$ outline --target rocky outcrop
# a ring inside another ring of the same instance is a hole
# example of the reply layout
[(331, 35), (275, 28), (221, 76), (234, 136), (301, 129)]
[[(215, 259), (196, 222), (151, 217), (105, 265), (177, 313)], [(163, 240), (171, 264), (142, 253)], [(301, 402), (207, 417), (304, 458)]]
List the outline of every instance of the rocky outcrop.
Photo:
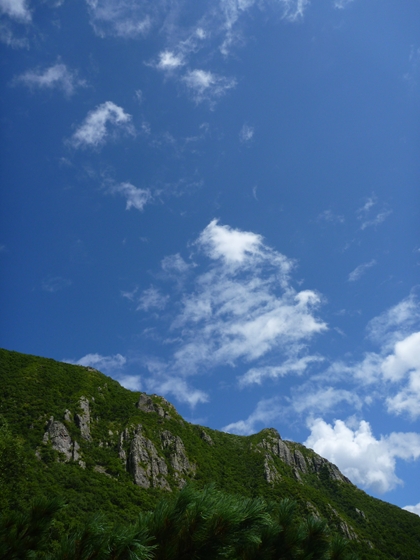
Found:
[(186, 452), (184, 444), (179, 436), (175, 436), (167, 430), (164, 430), (161, 435), (162, 448), (170, 451), (170, 462), (174, 472), (174, 477), (182, 487), (185, 483), (184, 475), (190, 475), (194, 473), (197, 467), (189, 461)]
[(63, 423), (54, 420), (54, 417), (51, 417), (47, 424), (46, 432), (44, 433), (43, 440), (44, 445), (51, 441), (52, 448), (62, 454), (64, 463), (72, 460), (79, 461), (80, 457), (80, 452), (79, 454), (80, 446), (76, 441), (73, 441), (67, 429)]
[(270, 454), (266, 454), (264, 460), (264, 475), (265, 479), (269, 484), (273, 484), (277, 482), (281, 479), (281, 475), (277, 470)]
[(263, 449), (280, 458), (286, 464), (292, 468), (294, 476), (299, 482), (302, 482), (301, 474), (305, 474), (314, 473), (320, 475), (323, 471), (327, 476), (333, 480), (349, 483), (351, 483), (339, 470), (335, 465), (315, 453), (305, 457), (301, 450), (295, 444), (282, 440), (278, 431), (273, 428), (269, 428), (262, 431), (265, 437), (257, 444), (257, 448)]
[(90, 417), (89, 400), (85, 397), (81, 397), (79, 402), (79, 406), (82, 411), (81, 414), (75, 414), (75, 422), (80, 430), (82, 438), (88, 441), (92, 440), (91, 439), (90, 428), (90, 421), (91, 421)]
[(211, 446), (214, 446), (214, 443), (212, 439), (208, 433), (204, 430), (202, 429), (200, 433), (200, 436), (202, 440), (203, 440)]
[(128, 456), (127, 465), (129, 471), (132, 475), (136, 484), (143, 488), (155, 487), (167, 490), (171, 490), (166, 478), (168, 474), (168, 469), (165, 461), (158, 453), (153, 443), (142, 434), (142, 426), (138, 425), (131, 442)]
[(162, 418), (168, 419), (172, 417), (166, 409), (168, 409), (176, 414), (176, 409), (167, 400), (162, 397), (159, 397), (161, 402), (165, 407), (165, 408), (158, 404), (154, 402), (152, 398), (148, 395), (142, 392), (136, 405), (138, 409), (144, 412), (149, 413), (156, 413)]

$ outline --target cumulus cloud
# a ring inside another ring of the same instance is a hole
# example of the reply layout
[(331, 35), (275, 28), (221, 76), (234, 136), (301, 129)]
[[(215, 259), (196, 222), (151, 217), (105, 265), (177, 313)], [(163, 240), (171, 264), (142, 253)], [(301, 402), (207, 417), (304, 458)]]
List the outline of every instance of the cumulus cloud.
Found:
[(86, 82), (83, 80), (79, 80), (76, 73), (68, 69), (66, 65), (61, 63), (58, 63), (44, 70), (30, 70), (15, 78), (14, 83), (21, 83), (32, 89), (61, 89), (67, 96), (71, 96), (77, 87), (85, 86)]
[(241, 129), (239, 133), (239, 138), (242, 143), (246, 143), (250, 141), (253, 138), (254, 134), (254, 128), (246, 124), (244, 124)]
[(142, 388), (142, 384), (141, 379), (139, 376), (131, 375), (117, 375), (117, 379), (120, 384), (125, 388), (132, 391), (141, 391)]
[(349, 282), (354, 282), (360, 279), (363, 274), (370, 268), (376, 265), (376, 260), (372, 259), (370, 262), (364, 263), (358, 266), (349, 274), (348, 279)]
[(332, 426), (320, 418), (310, 421), (309, 427), (312, 432), (304, 444), (332, 462), (353, 482), (365, 488), (381, 493), (391, 490), (403, 482), (396, 475), (396, 459), (413, 460), (420, 458), (420, 434), (414, 433), (398, 433), (394, 432), (387, 436), (381, 436), (378, 440), (374, 437), (369, 422), (361, 421), (354, 429), (341, 420), (336, 420)]
[(418, 505), (409, 506), (411, 505), (401, 508), (412, 513), (420, 516), (420, 503), (416, 504)]
[(31, 13), (29, 9), (27, 0), (0, 0), (0, 13), (4, 14), (17, 21), (21, 23), (29, 23), (31, 20)]
[(278, 398), (273, 398), (269, 399), (264, 399), (258, 402), (256, 409), (254, 410), (246, 420), (242, 420), (229, 424), (222, 428), (223, 431), (240, 435), (249, 435), (257, 431), (256, 425), (268, 426), (267, 425), (277, 419), (281, 413), (280, 403)]
[(129, 210), (132, 208), (142, 211), (145, 205), (152, 200), (152, 196), (149, 189), (144, 189), (138, 188), (128, 182), (124, 182), (116, 185), (114, 185), (110, 188), (110, 192), (114, 194), (119, 194), (125, 197), (126, 201), (126, 209)]
[(110, 101), (107, 101), (90, 112), (71, 138), (70, 143), (77, 148), (91, 147), (95, 148), (104, 144), (109, 136), (119, 130), (130, 134), (134, 134), (134, 128), (131, 121), (132, 116), (124, 112), (122, 108)]
[(228, 78), (200, 69), (189, 70), (184, 76), (183, 80), (196, 103), (207, 101), (213, 102), (225, 94), (230, 89), (234, 88), (236, 85), (236, 80), (233, 78)]
[(94, 368), (104, 373), (109, 374), (114, 373), (122, 368), (126, 363), (126, 358), (120, 354), (116, 354), (111, 356), (104, 356), (96, 353), (92, 353), (84, 356), (77, 361), (71, 360), (62, 360), (68, 363)]

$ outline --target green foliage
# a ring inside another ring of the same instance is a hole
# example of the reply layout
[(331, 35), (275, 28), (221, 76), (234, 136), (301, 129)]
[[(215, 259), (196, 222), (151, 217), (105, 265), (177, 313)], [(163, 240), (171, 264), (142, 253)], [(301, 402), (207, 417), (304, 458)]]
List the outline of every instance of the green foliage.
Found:
[[(135, 407), (140, 395), (122, 388), (117, 382), (95, 370), (0, 349), (0, 509), (4, 514), (25, 512), (32, 497), (59, 498), (68, 504), (57, 512), (49, 529), (52, 541), (58, 548), (61, 537), (90, 527), (95, 513), (102, 514), (112, 526), (134, 527), (141, 512), (153, 511), (157, 516), (157, 505), (166, 492), (158, 488), (143, 489), (135, 485), (119, 455), (120, 434), (126, 429), (132, 432), (141, 423), (143, 435), (151, 440), (162, 457), (169, 452), (162, 449), (160, 435), (164, 429), (182, 438), (189, 461), (195, 465), (195, 488), (200, 489), (213, 482), (222, 493), (214, 494), (208, 490), (200, 499), (214, 501), (212, 523), (221, 531), (236, 524), (235, 518), (225, 517), (232, 495), (242, 496), (237, 515), (248, 505), (250, 520), (258, 509), (258, 500), (272, 504), (263, 513), (278, 521), (261, 528), (259, 544), (254, 543), (258, 558), (273, 558), (270, 554), (274, 546), (293, 549), (303, 534), (309, 543), (317, 543), (321, 552), (323, 530), (310, 520), (301, 526), (297, 521), (307, 519), (312, 514), (325, 519), (331, 532), (343, 535), (343, 526), (348, 525), (356, 536), (350, 547), (366, 560), (388, 559), (417, 560), (420, 556), (420, 518), (396, 507), (371, 497), (350, 484), (333, 480), (326, 467), (319, 473), (300, 473), (300, 481), (296, 477), (296, 472), (278, 457), (273, 457), (273, 465), (282, 477), (274, 484), (268, 484), (264, 477), (265, 450), (260, 446), (270, 433), (268, 429), (249, 437), (237, 436), (205, 428), (206, 434), (212, 438), (213, 446), (203, 439), (203, 428), (186, 422), (158, 396), (152, 396), (153, 402), (166, 410), (170, 416), (163, 417), (155, 413), (147, 413)], [(78, 442), (86, 469), (74, 461), (64, 462), (62, 456), (43, 440), (47, 422), (51, 417), (64, 423), (72, 439)], [(66, 409), (77, 414), (81, 395), (89, 399), (91, 418), (91, 441), (84, 440), (74, 421), (63, 419)], [(205, 532), (211, 520), (200, 517), (199, 500), (194, 498), (185, 515)], [(168, 455), (166, 459), (170, 470), (168, 479), (175, 500), (161, 506), (171, 518), (170, 508), (177, 503), (179, 481), (173, 476)], [(340, 560), (340, 551), (349, 549), (338, 538), (330, 541), (329, 555)], [(299, 450), (310, 463), (313, 452), (296, 443), (288, 442), (289, 448)], [(250, 545), (244, 558), (253, 558)], [(288, 527), (291, 509), (294, 522)], [(129, 441), (124, 450), (128, 452)]]

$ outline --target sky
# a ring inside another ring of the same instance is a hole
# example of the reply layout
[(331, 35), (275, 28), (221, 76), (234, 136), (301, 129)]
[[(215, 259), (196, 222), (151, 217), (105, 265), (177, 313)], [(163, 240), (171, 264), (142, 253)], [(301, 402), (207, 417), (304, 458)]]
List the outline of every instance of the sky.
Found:
[(353, 483), (372, 495), (420, 514), (420, 157), (420, 2), (416, 0), (171, 0), (0, 0), (1, 81), (1, 207), (0, 211), (1, 347), (97, 368), (130, 389), (165, 395), (188, 421), (246, 436), (267, 427), (276, 427), (283, 438), (301, 442), (336, 464)]

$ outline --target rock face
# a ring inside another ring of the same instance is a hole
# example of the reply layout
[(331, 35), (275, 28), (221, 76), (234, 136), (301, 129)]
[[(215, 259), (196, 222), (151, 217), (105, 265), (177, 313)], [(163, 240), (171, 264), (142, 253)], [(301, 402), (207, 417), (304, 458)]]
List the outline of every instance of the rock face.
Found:
[(43, 437), (43, 443), (45, 444), (50, 441), (53, 449), (59, 452), (64, 456), (63, 459), (65, 463), (71, 460), (78, 461), (80, 457), (79, 450), (80, 448), (77, 442), (73, 442), (69, 433), (63, 423), (57, 421), (56, 422), (52, 416), (48, 422), (46, 431)]
[(142, 434), (142, 426), (138, 425), (130, 445), (129, 454), (127, 464), (128, 470), (133, 476), (135, 483), (143, 488), (149, 488), (150, 486), (163, 489), (170, 490), (170, 487), (165, 477), (169, 474), (165, 460), (159, 456), (154, 444)]
[(203, 440), (211, 446), (214, 446), (214, 443), (212, 439), (208, 433), (204, 430), (201, 430), (200, 436), (202, 440)]
[(190, 463), (187, 457), (185, 447), (180, 437), (179, 436), (175, 436), (167, 430), (166, 430), (161, 433), (162, 448), (170, 451), (170, 462), (174, 472), (174, 477), (178, 482), (181, 487), (185, 484), (185, 480), (182, 475), (189, 475), (195, 472), (196, 466)]
[[(268, 451), (270, 455), (279, 457), (283, 462), (292, 467), (295, 478), (299, 481), (302, 481), (301, 474), (306, 474), (313, 473), (317, 474), (326, 473), (331, 479), (342, 482), (351, 483), (345, 476), (341, 474), (338, 468), (327, 460), (314, 453), (309, 457), (305, 458), (302, 452), (297, 448), (295, 444), (282, 440), (277, 430), (271, 428), (263, 430), (265, 436), (261, 442), (256, 447)], [(270, 475), (265, 466), (265, 476), (267, 481), (273, 483), (276, 479), (272, 469), (276, 470), (274, 464), (270, 468)], [(265, 465), (267, 462), (267, 456), (266, 454)]]
[[(138, 409), (148, 413), (157, 413), (161, 418), (165, 418), (169, 419), (171, 417), (168, 411), (158, 404), (156, 404), (148, 394), (142, 393), (139, 398), (139, 400), (136, 405)], [(162, 397), (159, 397), (163, 405), (171, 411), (176, 413), (176, 411), (172, 404)]]
[(89, 402), (86, 397), (81, 397), (79, 403), (80, 409), (81, 407), (82, 413), (80, 414), (75, 414), (75, 422), (79, 429), (80, 429), (81, 435), (85, 440), (89, 441), (91, 440), (90, 427), (90, 415)]

